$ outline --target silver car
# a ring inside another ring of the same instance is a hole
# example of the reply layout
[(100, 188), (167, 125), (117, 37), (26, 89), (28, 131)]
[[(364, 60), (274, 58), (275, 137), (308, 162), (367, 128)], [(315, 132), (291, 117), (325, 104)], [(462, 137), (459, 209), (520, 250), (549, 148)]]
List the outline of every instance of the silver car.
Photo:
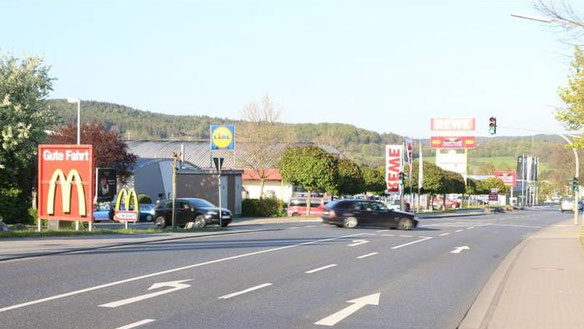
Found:
[[(560, 204), (560, 212), (571, 211), (573, 211), (574, 204), (573, 203), (573, 198), (569, 197), (565, 197), (567, 198), (563, 198)], [(579, 210), (583, 210), (584, 208), (584, 203), (583, 201), (579, 201), (578, 204), (578, 208)]]

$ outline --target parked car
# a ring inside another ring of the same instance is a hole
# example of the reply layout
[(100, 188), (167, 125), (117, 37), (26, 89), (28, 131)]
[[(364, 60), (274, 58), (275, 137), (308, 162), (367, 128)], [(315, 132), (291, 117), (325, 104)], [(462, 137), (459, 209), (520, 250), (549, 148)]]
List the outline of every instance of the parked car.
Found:
[[(287, 212), (288, 216), (303, 216), (307, 214), (307, 199), (303, 197), (299, 198), (292, 198), (289, 202), (287, 208)], [(310, 200), (311, 207), (310, 208), (310, 216), (321, 216), (324, 210), (325, 205), (330, 202), (330, 198), (314, 197)]]
[(156, 215), (155, 212), (155, 205), (153, 204), (140, 204), (139, 207), (140, 214), (139, 221), (144, 221), (149, 222), (153, 221)]
[[(400, 201), (399, 199), (396, 199), (392, 200), (387, 200), (386, 203), (385, 203), (388, 208), (388, 209), (397, 210), (399, 211), (401, 207), (400, 205)], [(404, 202), (405, 211), (408, 212), (410, 211), (410, 206), (409, 202), (405, 201)]]
[(110, 202), (104, 202), (102, 203), (98, 203), (94, 209), (93, 214), (94, 220), (97, 221), (106, 221), (113, 220), (113, 217), (114, 211)]
[[(446, 199), (445, 205), (444, 203), (445, 208), (449, 208), (454, 209), (460, 208), (461, 205), (459, 201), (448, 199)], [(440, 209), (438, 208), (442, 207), (442, 198), (435, 198), (433, 204), (433, 205), (435, 209)]]
[[(574, 204), (573, 203), (573, 198), (569, 197), (568, 197), (561, 199), (560, 208), (560, 212), (571, 211), (573, 211)], [(580, 211), (584, 210), (584, 201), (580, 200), (578, 203), (578, 208)]]
[[(219, 208), (204, 199), (192, 198), (176, 198), (175, 220), (177, 226), (184, 226), (189, 222), (194, 222), (197, 227), (204, 227), (210, 224), (219, 224), (219, 211), (221, 211), (222, 217), (222, 227), (226, 227), (232, 221), (232, 213), (227, 209), (223, 208)], [(172, 217), (172, 200), (161, 200), (155, 208), (155, 223), (157, 227), (162, 228), (171, 225)]]
[(384, 226), (392, 228), (397, 228), (406, 230), (410, 230), (416, 227), (418, 223), (413, 214), (390, 209), (383, 203), (379, 201), (365, 200), (336, 200), (327, 204), (321, 217), (324, 223), (335, 225), (340, 227), (351, 228), (358, 226)]

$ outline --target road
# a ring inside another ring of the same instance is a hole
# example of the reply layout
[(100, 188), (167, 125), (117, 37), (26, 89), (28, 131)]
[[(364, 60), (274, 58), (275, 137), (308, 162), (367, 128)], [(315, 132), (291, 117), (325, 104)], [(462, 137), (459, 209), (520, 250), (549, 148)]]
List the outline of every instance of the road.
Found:
[(523, 239), (541, 228), (571, 217), (556, 210), (532, 210), (505, 214), (424, 220), (413, 232), (373, 228), (343, 229), (318, 223), (263, 225), (266, 231), (125, 246), (0, 262), (0, 327), (5, 328), (253, 328), (456, 328), (493, 271), (511, 249)]

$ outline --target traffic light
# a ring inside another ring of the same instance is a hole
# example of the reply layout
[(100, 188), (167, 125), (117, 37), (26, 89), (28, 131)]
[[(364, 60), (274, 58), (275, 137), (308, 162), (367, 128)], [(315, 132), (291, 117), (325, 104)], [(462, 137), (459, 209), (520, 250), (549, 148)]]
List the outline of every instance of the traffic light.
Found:
[(404, 185), (405, 183), (405, 177), (404, 172), (399, 172), (399, 183), (400, 185)]
[(489, 134), (493, 135), (496, 134), (496, 130), (497, 126), (496, 117), (490, 117), (489, 122)]
[(579, 189), (579, 181), (578, 177), (573, 177), (572, 184), (572, 188), (574, 191), (578, 191)]

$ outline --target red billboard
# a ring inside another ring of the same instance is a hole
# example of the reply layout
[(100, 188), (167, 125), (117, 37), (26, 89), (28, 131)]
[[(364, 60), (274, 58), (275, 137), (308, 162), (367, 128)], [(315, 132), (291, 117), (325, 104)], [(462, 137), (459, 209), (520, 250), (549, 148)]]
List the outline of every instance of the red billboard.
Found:
[(38, 146), (38, 209), (40, 218), (48, 220), (81, 221), (93, 222), (93, 200), (94, 196), (93, 185), (94, 176), (93, 163), (93, 150), (92, 145), (53, 145), (46, 144)]
[(516, 187), (516, 172), (512, 171), (495, 171), (494, 173), (495, 177), (499, 179), (504, 182), (506, 186), (515, 187)]
[(399, 173), (402, 169), (403, 149), (403, 145), (386, 145), (386, 192), (390, 193), (393, 192), (400, 192)]
[(467, 136), (463, 137), (451, 136), (447, 137), (439, 136), (432, 136), (430, 143), (432, 149), (470, 149), (475, 148), (476, 144), (476, 138), (473, 136)]

